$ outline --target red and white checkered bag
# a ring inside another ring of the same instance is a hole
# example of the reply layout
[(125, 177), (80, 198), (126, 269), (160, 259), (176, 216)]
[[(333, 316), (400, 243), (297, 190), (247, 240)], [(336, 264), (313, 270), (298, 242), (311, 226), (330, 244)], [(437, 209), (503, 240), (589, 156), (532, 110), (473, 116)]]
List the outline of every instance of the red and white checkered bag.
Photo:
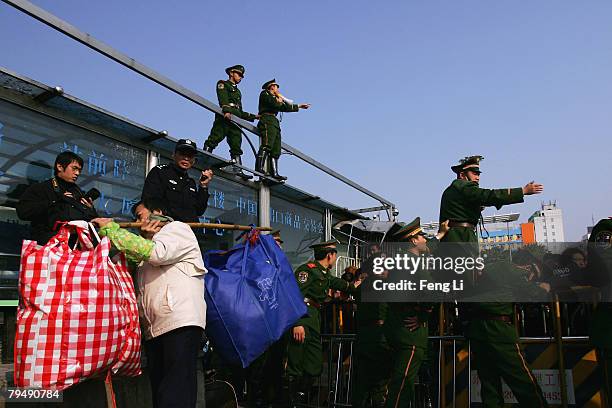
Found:
[[(127, 268), (125, 257), (121, 253), (119, 262), (113, 262), (109, 255), (111, 244), (107, 236), (100, 240), (91, 224), (81, 221), (73, 221), (62, 226), (56, 236), (43, 246), (38, 246), (36, 242), (25, 240), (22, 247), (19, 281), (20, 302), (17, 315), (17, 329), (15, 341), (15, 385), (19, 387), (31, 387), (62, 390), (88, 377), (105, 374), (109, 370), (116, 375), (136, 376), (141, 373), (140, 360), (141, 338), (136, 297), (132, 280)], [(71, 234), (76, 232), (80, 249), (70, 248), (68, 243)], [(92, 246), (91, 233), (98, 239), (99, 245)]]

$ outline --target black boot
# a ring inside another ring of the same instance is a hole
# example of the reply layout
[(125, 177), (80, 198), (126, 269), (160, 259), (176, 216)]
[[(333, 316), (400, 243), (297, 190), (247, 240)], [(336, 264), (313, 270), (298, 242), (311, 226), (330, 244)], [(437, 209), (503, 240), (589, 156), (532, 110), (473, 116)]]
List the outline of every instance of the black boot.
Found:
[(301, 388), (303, 385), (303, 380), (301, 377), (297, 377), (289, 376), (287, 379), (289, 398), (289, 407), (293, 408), (300, 406), (306, 402), (305, 397), (305, 392)]
[(301, 379), (301, 386), (300, 386), (303, 397), (302, 396), (303, 403), (308, 405), (310, 402), (310, 397), (312, 389), (314, 382), (314, 378), (310, 376), (306, 375)]
[(287, 177), (279, 175), (278, 172), (278, 158), (272, 158), (271, 163), (271, 176), (282, 182), (283, 182), (288, 179), (287, 178)]
[(214, 149), (210, 146), (205, 144), (204, 147), (204, 151), (210, 153), (212, 153)]
[[(243, 171), (240, 167), (234, 167), (236, 175), (246, 180), (252, 179), (252, 176), (245, 173)], [(233, 154), (231, 156), (232, 163), (233, 162), (238, 165), (242, 166), (241, 155), (237, 155)]]
[(269, 152), (266, 150), (260, 150), (260, 151), (257, 156), (256, 161), (256, 171), (263, 174), (268, 174), (267, 169), (267, 163), (269, 160)]

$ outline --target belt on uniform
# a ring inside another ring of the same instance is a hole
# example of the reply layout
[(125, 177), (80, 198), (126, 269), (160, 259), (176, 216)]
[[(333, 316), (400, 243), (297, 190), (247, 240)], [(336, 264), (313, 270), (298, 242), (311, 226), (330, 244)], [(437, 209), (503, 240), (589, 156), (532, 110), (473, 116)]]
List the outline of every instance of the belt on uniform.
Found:
[(449, 226), (450, 228), (463, 227), (474, 229), (477, 227), (473, 224), (468, 222), (461, 222), (453, 221), (449, 221)]
[(321, 304), (309, 298), (304, 298), (304, 303), (308, 306), (318, 309), (322, 308), (321, 307)]
[(263, 115), (277, 116), (276, 115), (276, 113), (266, 112), (262, 112), (258, 114)]
[(474, 318), (482, 320), (487, 320), (502, 321), (506, 323), (512, 323), (512, 319), (511, 316), (507, 315), (503, 315), (483, 314), (478, 314), (474, 316)]

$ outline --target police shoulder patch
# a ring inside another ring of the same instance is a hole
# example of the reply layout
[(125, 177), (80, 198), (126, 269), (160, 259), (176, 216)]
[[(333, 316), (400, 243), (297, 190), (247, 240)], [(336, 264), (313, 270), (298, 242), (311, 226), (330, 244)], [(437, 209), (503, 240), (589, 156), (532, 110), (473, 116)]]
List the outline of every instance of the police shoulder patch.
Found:
[(300, 271), (298, 274), (298, 281), (303, 284), (304, 283), (308, 280), (309, 274), (307, 271)]
[(217, 85), (217, 88), (220, 89), (224, 89), (225, 86), (223, 82), (221, 81), (219, 81)]

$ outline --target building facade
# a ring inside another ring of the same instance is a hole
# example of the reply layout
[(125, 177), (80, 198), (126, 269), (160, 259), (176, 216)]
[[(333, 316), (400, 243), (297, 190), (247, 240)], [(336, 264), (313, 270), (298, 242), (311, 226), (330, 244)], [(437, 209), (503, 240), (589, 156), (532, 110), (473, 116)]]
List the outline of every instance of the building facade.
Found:
[(529, 222), (534, 224), (535, 238), (537, 243), (550, 243), (565, 242), (563, 216), (562, 209), (557, 207), (555, 202), (550, 202), (547, 204), (542, 204), (540, 210), (534, 212), (529, 219)]
[[(14, 335), (15, 312), (18, 301), (17, 284), (22, 241), (29, 238), (30, 224), (19, 219), (14, 208), (27, 186), (53, 177), (53, 161), (60, 152), (70, 150), (80, 155), (84, 161), (84, 167), (77, 184), (85, 191), (94, 187), (102, 193), (94, 204), (100, 216), (131, 221), (131, 206), (139, 200), (147, 171), (157, 164), (170, 162), (175, 140), (163, 133), (133, 122), (30, 79), (0, 68), (0, 347), (3, 363), (12, 363), (12, 346)], [(201, 218), (201, 222), (267, 226), (281, 230), (284, 251), (293, 267), (307, 261), (312, 255), (309, 245), (322, 240), (332, 238), (332, 225), (337, 222), (364, 217), (287, 184), (268, 185), (262, 182), (245, 181), (223, 171), (223, 161), (201, 151), (192, 175), (197, 179), (202, 168), (211, 167), (220, 168), (209, 188), (211, 194), (206, 212)], [(197, 235), (203, 251), (210, 249), (228, 249), (235, 245), (239, 231), (208, 229)], [(345, 254), (351, 254), (351, 248), (344, 244)]]

